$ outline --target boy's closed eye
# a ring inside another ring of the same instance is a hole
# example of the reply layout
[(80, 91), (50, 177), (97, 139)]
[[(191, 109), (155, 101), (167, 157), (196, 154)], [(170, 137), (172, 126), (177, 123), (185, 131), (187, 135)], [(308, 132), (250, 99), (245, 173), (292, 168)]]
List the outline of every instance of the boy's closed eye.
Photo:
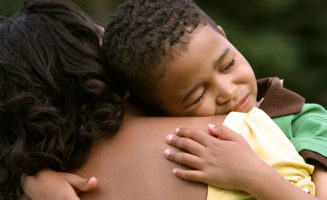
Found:
[(235, 61), (233, 58), (222, 70), (222, 72), (224, 72), (228, 70), (234, 65)]
[[(202, 100), (205, 95), (207, 91), (207, 88), (205, 87), (203, 87), (202, 91), (198, 97), (191, 103), (186, 106), (185, 105), (185, 109), (189, 108), (198, 103)], [(235, 63), (234, 57), (227, 65), (221, 65), (223, 66), (221, 72), (223, 73), (228, 71)], [(188, 96), (192, 96), (194, 95), (190, 95)], [(195, 93), (194, 90), (193, 93)]]
[(186, 106), (185, 109), (186, 109), (200, 102), (205, 95), (207, 90), (207, 88), (203, 88), (203, 89), (199, 97), (197, 98), (196, 99), (196, 100), (192, 102), (192, 103)]

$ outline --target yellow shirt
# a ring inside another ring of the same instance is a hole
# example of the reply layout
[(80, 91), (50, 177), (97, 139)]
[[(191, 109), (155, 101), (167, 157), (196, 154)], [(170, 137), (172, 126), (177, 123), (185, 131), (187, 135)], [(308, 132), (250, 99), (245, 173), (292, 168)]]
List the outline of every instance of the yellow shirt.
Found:
[[(310, 176), (313, 172), (313, 166), (305, 163), (304, 159), (300, 156), (292, 144), (284, 134), (268, 115), (258, 108), (254, 108), (248, 113), (231, 112), (224, 121), (224, 125), (241, 134), (249, 144), (257, 156), (264, 160), (267, 164), (271, 166), (285, 178), (292, 183), (313, 195), (315, 194), (315, 188)], [(242, 191), (236, 190), (230, 190), (209, 186), (208, 187), (208, 191), (207, 200), (218, 200), (222, 199), (231, 200), (255, 199), (248, 194)]]

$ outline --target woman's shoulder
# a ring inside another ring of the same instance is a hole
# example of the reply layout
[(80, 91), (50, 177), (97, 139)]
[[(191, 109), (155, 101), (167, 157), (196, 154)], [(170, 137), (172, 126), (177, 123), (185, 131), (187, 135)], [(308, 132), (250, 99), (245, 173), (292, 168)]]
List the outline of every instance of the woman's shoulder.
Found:
[(132, 116), (127, 114), (121, 127), (115, 135), (106, 139), (94, 142), (89, 158), (81, 168), (76, 171), (79, 175), (86, 177), (94, 176), (98, 178), (98, 187), (93, 193), (85, 194), (85, 198), (89, 197), (93, 199), (104, 199), (110, 197), (110, 199), (184, 199), (192, 199), (197, 200), (206, 198), (207, 186), (199, 183), (193, 183), (184, 181), (174, 176), (171, 170), (177, 166), (177, 164), (169, 161), (164, 158), (163, 153), (168, 146), (165, 142), (166, 136), (174, 133), (175, 129), (179, 127), (185, 127), (197, 129), (205, 133), (208, 123), (222, 123), (224, 116), (202, 117), (189, 117), (185, 118), (175, 117), (150, 117)]

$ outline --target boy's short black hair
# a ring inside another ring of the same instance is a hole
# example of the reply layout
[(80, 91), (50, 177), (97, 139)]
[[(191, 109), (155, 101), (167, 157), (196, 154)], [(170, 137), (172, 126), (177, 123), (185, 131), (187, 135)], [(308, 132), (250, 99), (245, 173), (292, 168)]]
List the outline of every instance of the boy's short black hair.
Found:
[(209, 25), (218, 30), (216, 25), (195, 3), (190, 0), (130, 0), (120, 6), (116, 12), (112, 14), (107, 25), (103, 40), (103, 53), (110, 67), (110, 75), (114, 76), (113, 79), (117, 89), (121, 92), (129, 91), (131, 96), (132, 101), (145, 110), (154, 110), (159, 111), (160, 100), (153, 96), (157, 81), (164, 73), (163, 62), (167, 59), (173, 58), (171, 48), (177, 45), (185, 50), (189, 41), (180, 39), (187, 34), (191, 33), (200, 25)]

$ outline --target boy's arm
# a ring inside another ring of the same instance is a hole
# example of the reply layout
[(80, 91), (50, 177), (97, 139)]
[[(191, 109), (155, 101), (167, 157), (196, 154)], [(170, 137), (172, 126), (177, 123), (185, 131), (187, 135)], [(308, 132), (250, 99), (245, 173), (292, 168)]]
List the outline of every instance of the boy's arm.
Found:
[(314, 172), (312, 176), (314, 182), (316, 187), (316, 196), (320, 199), (327, 199), (327, 192), (326, 188), (327, 184), (327, 171), (326, 167), (324, 167), (318, 164), (314, 164), (315, 168)]
[(51, 170), (47, 169), (39, 172), (34, 176), (26, 176), (22, 177), (22, 184), (25, 194), (33, 200), (41, 200), (45, 199), (50, 200), (63, 200), (61, 199), (70, 200), (79, 200), (78, 193), (81, 192), (86, 192), (91, 190), (95, 188), (97, 183), (96, 178), (92, 177), (89, 179), (85, 179), (79, 176), (70, 173), (58, 172)]
[(239, 189), (247, 192), (257, 199), (263, 199), (267, 200), (272, 199), (276, 200), (281, 199), (316, 199), (316, 198), (292, 184), (285, 179), (271, 167), (264, 162), (258, 157), (254, 153), (243, 137), (226, 127), (219, 128), (211, 126), (209, 130), (212, 134), (218, 137), (218, 139), (207, 134), (203, 134), (187, 129), (180, 129), (176, 132), (176, 136), (170, 136), (167, 138), (170, 145), (187, 151), (185, 152), (177, 152), (170, 149), (165, 151), (166, 157), (171, 160), (188, 166), (194, 169), (174, 169), (174, 173), (179, 177), (188, 180), (203, 182), (213, 186), (231, 189)]

